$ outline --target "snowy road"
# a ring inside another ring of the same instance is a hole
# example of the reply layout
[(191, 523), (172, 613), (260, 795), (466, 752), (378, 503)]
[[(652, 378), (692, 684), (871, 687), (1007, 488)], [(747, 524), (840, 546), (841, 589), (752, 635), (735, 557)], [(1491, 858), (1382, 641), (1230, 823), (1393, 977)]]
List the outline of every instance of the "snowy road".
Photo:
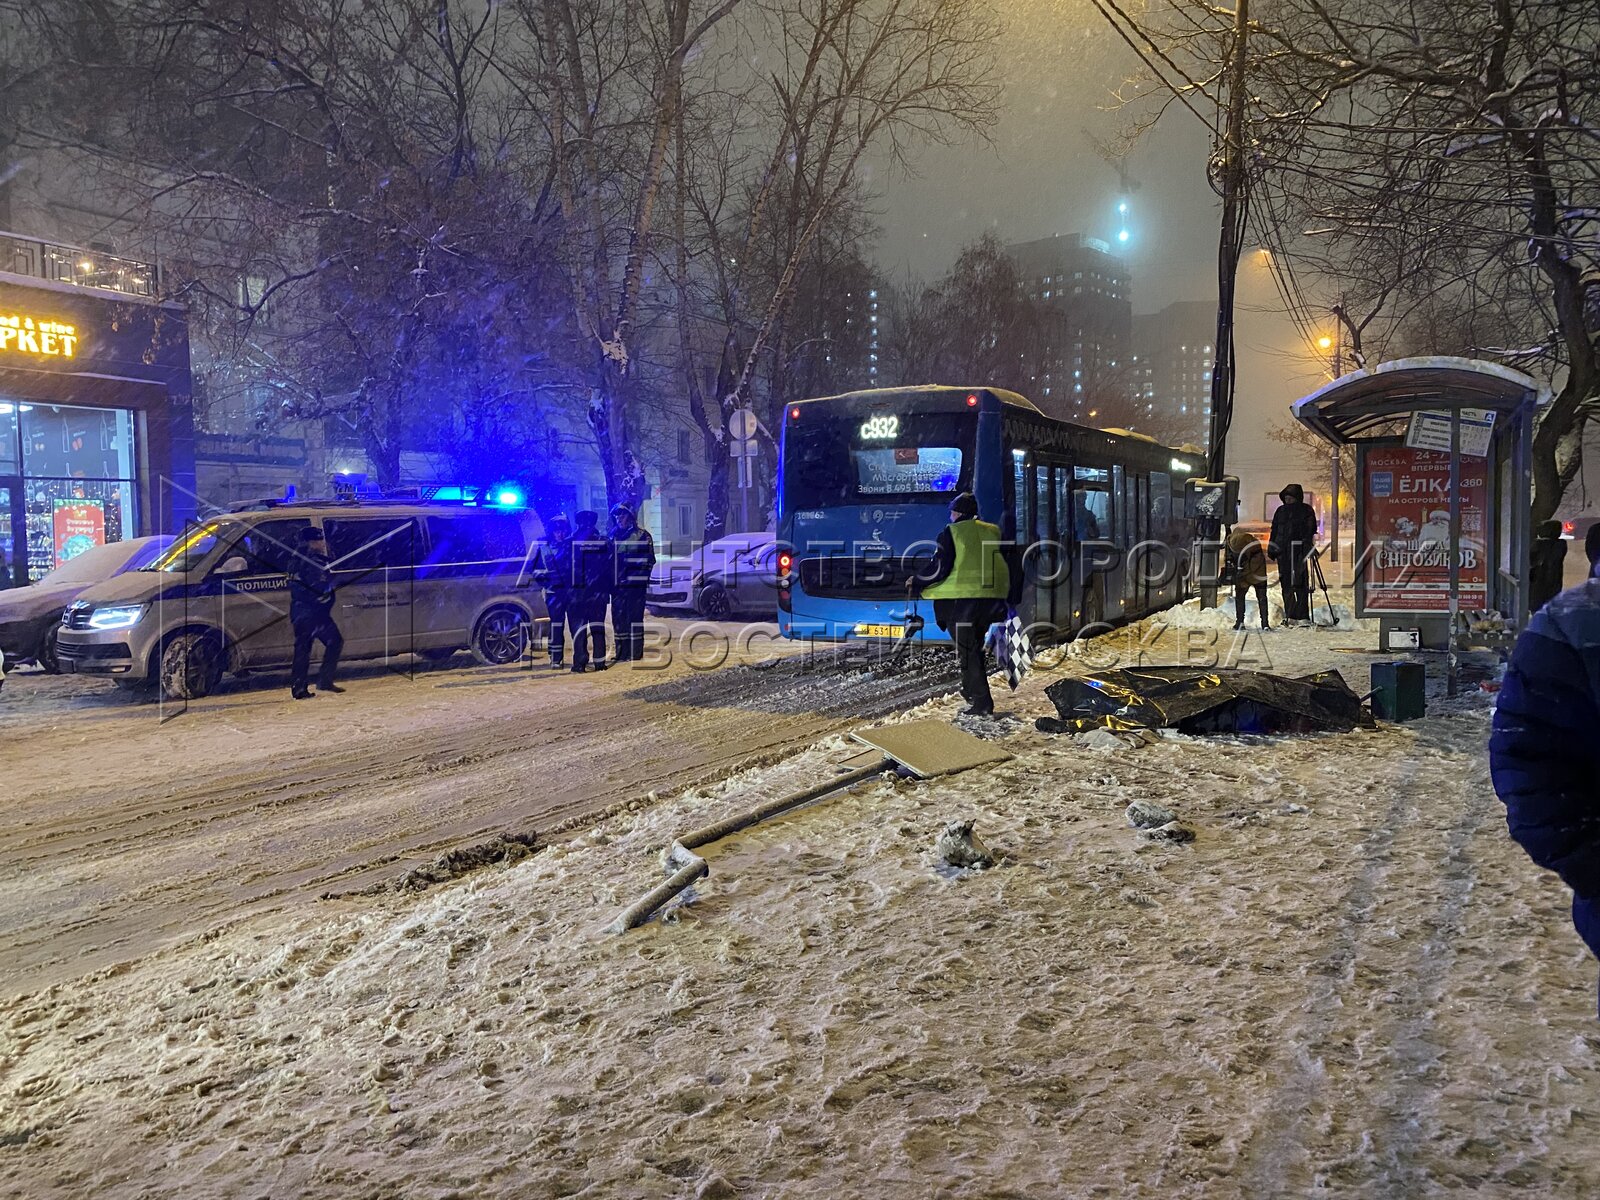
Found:
[[(279, 678), (253, 679), (175, 713), (100, 681), (14, 674), (0, 694), (0, 779), (4, 779), (5, 810), (0, 822), (0, 956), (5, 994), (16, 994), (106, 967), (250, 916), (388, 879), (444, 850), (503, 832), (536, 832), (546, 840), (659, 789), (703, 783), (791, 750), (858, 717), (898, 711), (950, 686), (943, 658), (885, 680), (805, 659), (791, 648), (760, 637), (719, 670), (692, 670), (679, 649), (670, 668), (584, 674), (475, 668), (403, 674), (380, 665), (356, 665), (346, 673), (347, 694), (293, 704)], [(714, 659), (707, 641), (693, 646), (704, 663)]]
[[(1138, 746), (1038, 733), (1031, 718), (1051, 712), (1038, 675), (1005, 703), (1019, 718), (980, 726), (1013, 760), (926, 783), (885, 776), (709, 847), (711, 875), (651, 924), (618, 938), (600, 928), (659, 876), (658, 851), (672, 836), (818, 778), (852, 750), (837, 736), (732, 775), (733, 739), (776, 747), (787, 729), (843, 725), (837, 702), (890, 712), (930, 681), (801, 678), (791, 665), (655, 681), (581, 680), (572, 743), (551, 741), (553, 760), (610, 780), (624, 794), (637, 764), (683, 762), (724, 780), (616, 813), (520, 863), (412, 894), (306, 904), (374, 811), (402, 808), (393, 828), (467, 828), (470, 797), (490, 814), (586, 793), (526, 751), (503, 750), (475, 724), (549, 730), (553, 689), (463, 673), (441, 678), (422, 704), (372, 680), (343, 733), (315, 733), (309, 716), (256, 692), (220, 699), (176, 746), (201, 747), (253, 711), (278, 739), (340, 737), (350, 751), (343, 790), (261, 796), (264, 841), (215, 797), (216, 816), (147, 840), (174, 861), (162, 871), (80, 824), (105, 867), (86, 876), (104, 890), (127, 869), (144, 879), (95, 898), (96, 912), (190, 897), (222, 914), (249, 910), (233, 893), (254, 886), (275, 911), (59, 987), (0, 1001), (0, 1193), (56, 1198), (490, 1196), (949, 1198), (1155, 1196), (1192, 1200), (1513, 1196), (1589, 1200), (1600, 1172), (1591, 1103), (1600, 1075), (1593, 962), (1571, 929), (1565, 889), (1511, 844), (1484, 762), (1491, 698), (1474, 687), (1448, 701), (1434, 660), (1427, 719), (1319, 737), (1168, 737)], [(1364, 691), (1374, 635), (1298, 630), (1242, 644), (1289, 675), (1333, 667)], [(930, 854), (939, 828), (966, 818), (1004, 858), (998, 869), (955, 876)], [(1134, 799), (1168, 803), (1198, 834), (1187, 846), (1143, 840), (1123, 814)], [(90, 730), (41, 718), (39, 728), (71, 766)], [(240, 882), (227, 863), (282, 852), (281, 881)], [(232, 766), (195, 773), (216, 796), (232, 772), (247, 783), (267, 766), (236, 750)], [(3, 893), (13, 922), (29, 894), (14, 865)], [(910, 715), (949, 719), (956, 701), (940, 696)], [(451, 716), (447, 686), (488, 699)], [(679, 735), (625, 724), (643, 714), (676, 722)], [(396, 711), (419, 712), (429, 736), (408, 736)], [(1155, 641), (1179, 650), (1200, 623)], [(65, 883), (47, 877), (42, 894), (60, 907)], [(456, 722), (453, 748), (431, 738), (442, 722)], [(33, 810), (60, 809), (32, 782)], [(51, 870), (78, 862), (63, 842)]]

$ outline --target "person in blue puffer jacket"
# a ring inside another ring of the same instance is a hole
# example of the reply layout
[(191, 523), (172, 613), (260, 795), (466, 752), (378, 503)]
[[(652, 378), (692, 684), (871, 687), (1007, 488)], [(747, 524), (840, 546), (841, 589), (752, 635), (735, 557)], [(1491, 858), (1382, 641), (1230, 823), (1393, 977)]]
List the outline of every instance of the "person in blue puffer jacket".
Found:
[(1535, 614), (1517, 640), (1499, 697), (1490, 742), (1490, 765), (1495, 790), (1506, 806), (1510, 833), (1536, 863), (1557, 873), (1574, 892), (1572, 913), (1576, 929), (1593, 952), (1600, 957), (1600, 578), (1591, 577), (1586, 583), (1560, 593)]

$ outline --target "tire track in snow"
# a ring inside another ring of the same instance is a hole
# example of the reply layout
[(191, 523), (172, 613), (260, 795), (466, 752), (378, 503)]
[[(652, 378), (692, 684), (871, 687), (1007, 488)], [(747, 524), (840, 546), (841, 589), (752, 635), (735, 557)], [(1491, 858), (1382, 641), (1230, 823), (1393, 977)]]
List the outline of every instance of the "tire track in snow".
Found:
[[(0, 960), (7, 962), (8, 993), (28, 991), (133, 959), (250, 917), (384, 879), (448, 849), (506, 830), (574, 833), (628, 802), (722, 779), (757, 760), (778, 757), (866, 720), (914, 706), (954, 686), (947, 659), (887, 678), (846, 669), (826, 657), (817, 671), (788, 658), (763, 671), (740, 665), (692, 675), (685, 671), (641, 686), (622, 671), (563, 684), (557, 676), (499, 683), (492, 674), (430, 676), (422, 693), (399, 692), (400, 682), (368, 677), (336, 709), (344, 727), (308, 742), (301, 731), (318, 707), (263, 703), (260, 691), (224, 695), (167, 728), (108, 721), (131, 747), (123, 756), (130, 783), (106, 783), (118, 751), (104, 746), (85, 756), (83, 727), (69, 719), (9, 742), (33, 760), (63, 759), (55, 780), (35, 780), (0, 831)], [(279, 756), (242, 743), (254, 761), (239, 762), (226, 733), (259, 709), (268, 737), (285, 741)], [(17, 769), (0, 745), (0, 775)]]

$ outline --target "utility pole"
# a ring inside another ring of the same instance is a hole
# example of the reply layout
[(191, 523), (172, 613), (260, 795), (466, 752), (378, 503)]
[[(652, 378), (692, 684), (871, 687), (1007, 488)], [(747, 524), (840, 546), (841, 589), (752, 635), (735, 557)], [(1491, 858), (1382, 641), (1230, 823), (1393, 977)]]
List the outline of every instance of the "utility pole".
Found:
[(1235, 26), (1228, 73), (1228, 102), (1219, 175), (1222, 211), (1218, 259), (1218, 313), (1214, 363), (1211, 382), (1211, 413), (1208, 478), (1220, 481), (1226, 469), (1226, 440), (1232, 417), (1236, 368), (1234, 353), (1234, 307), (1237, 273), (1248, 209), (1244, 130), (1246, 101), (1246, 49), (1249, 17), (1248, 0), (1236, 0)]

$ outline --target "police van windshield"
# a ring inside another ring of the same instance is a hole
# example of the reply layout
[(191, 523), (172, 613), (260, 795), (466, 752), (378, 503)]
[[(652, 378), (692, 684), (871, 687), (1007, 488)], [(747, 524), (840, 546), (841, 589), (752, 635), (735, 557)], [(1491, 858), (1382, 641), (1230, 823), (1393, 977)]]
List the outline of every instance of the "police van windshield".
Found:
[(185, 573), (193, 569), (209, 555), (221, 541), (229, 537), (234, 526), (233, 522), (215, 520), (205, 522), (186, 531), (144, 570), (178, 573)]
[(784, 450), (784, 497), (786, 510), (823, 508), (835, 505), (885, 502), (942, 504), (970, 485), (970, 453), (977, 422), (968, 414), (871, 412), (809, 409), (787, 427)]

